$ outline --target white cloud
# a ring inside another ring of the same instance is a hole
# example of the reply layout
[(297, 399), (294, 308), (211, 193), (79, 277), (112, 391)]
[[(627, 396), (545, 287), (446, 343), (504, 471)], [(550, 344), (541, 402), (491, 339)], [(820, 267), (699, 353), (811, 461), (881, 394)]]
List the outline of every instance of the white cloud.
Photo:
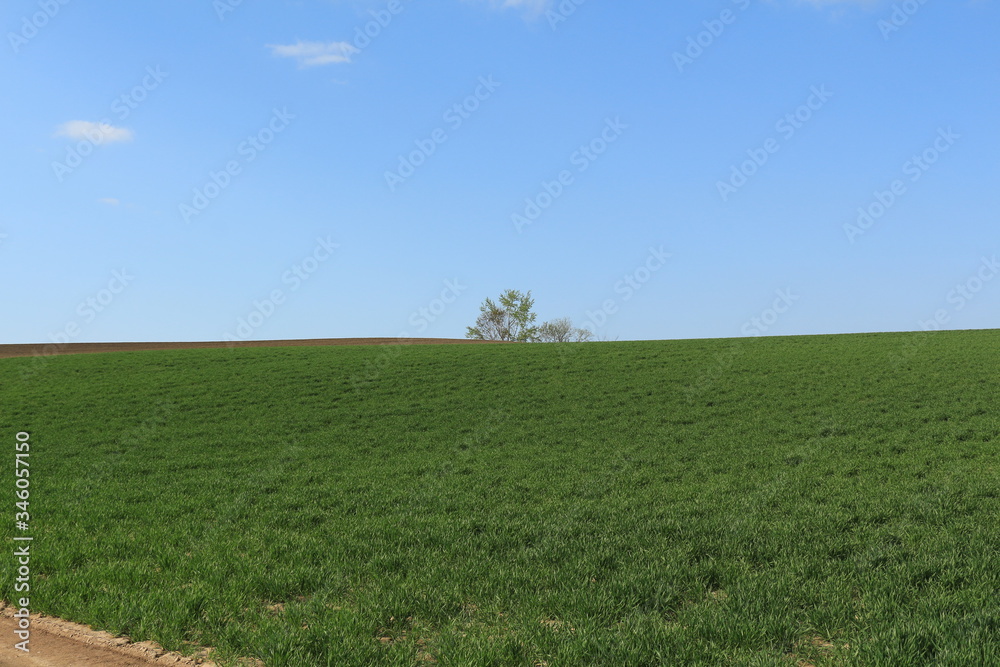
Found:
[[(554, 4), (555, 0), (488, 0), (489, 4), (495, 8), (515, 8), (524, 9), (530, 15), (539, 15)], [(483, 1), (481, 0), (472, 0), (475, 1)]]
[(306, 67), (322, 65), (347, 63), (351, 63), (351, 55), (358, 53), (358, 49), (348, 42), (307, 42), (299, 41), (294, 44), (288, 45), (266, 45), (275, 57), (291, 57), (297, 59), (300, 67)]
[(133, 132), (126, 128), (115, 127), (107, 123), (75, 120), (65, 123), (57, 128), (55, 135), (67, 137), (73, 139), (87, 140), (97, 145), (108, 143), (131, 141), (134, 137)]
[[(551, 4), (551, 0), (502, 0), (502, 7), (521, 7), (532, 10), (541, 11)], [(498, 4), (497, 0), (493, 0), (493, 4)]]
[(102, 198), (97, 201), (112, 206), (117, 206), (120, 204), (120, 200), (113, 198)]
[(863, 7), (874, 7), (885, 2), (885, 0), (799, 0), (800, 3), (805, 2), (814, 6), (818, 7), (838, 5), (857, 5)]

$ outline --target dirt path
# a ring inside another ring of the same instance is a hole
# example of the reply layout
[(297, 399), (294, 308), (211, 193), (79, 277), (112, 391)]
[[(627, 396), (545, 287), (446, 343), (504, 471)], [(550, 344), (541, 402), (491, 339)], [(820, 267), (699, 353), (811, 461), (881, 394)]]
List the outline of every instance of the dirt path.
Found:
[(186, 658), (178, 654), (166, 652), (158, 645), (152, 642), (130, 643), (127, 638), (117, 637), (105, 632), (93, 630), (86, 626), (51, 617), (31, 614), (29, 650), (28, 654), (14, 647), (15, 642), (20, 641), (14, 633), (17, 626), (12, 614), (16, 611), (11, 607), (5, 606), (0, 609), (0, 667), (147, 667), (151, 665), (172, 665), (178, 667), (213, 667), (213, 663), (207, 660)]

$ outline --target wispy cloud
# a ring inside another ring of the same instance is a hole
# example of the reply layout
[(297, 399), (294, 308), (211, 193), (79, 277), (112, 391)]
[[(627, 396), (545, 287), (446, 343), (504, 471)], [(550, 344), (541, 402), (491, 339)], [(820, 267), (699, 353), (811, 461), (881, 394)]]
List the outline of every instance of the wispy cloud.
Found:
[(131, 141), (134, 137), (133, 132), (126, 128), (116, 127), (103, 122), (97, 122), (74, 120), (61, 125), (56, 129), (55, 136), (62, 136), (74, 139), (87, 140), (97, 145), (108, 143)]
[(266, 45), (275, 57), (288, 57), (297, 59), (300, 67), (308, 67), (324, 65), (350, 63), (352, 54), (358, 53), (358, 49), (348, 42), (307, 42), (299, 41), (294, 44), (286, 45)]
[[(552, 0), (502, 0), (502, 7), (519, 7), (528, 9), (532, 9), (540, 11), (544, 9), (551, 4)], [(495, 0), (494, 0), (494, 4), (498, 4)]]
[(529, 15), (536, 15), (540, 14), (555, 4), (555, 0), (465, 0), (475, 2), (487, 2), (492, 8), (502, 9), (511, 8), (524, 9)]
[(98, 201), (107, 205), (113, 206), (117, 206), (120, 204), (120, 200), (113, 198), (100, 198)]
[(868, 8), (872, 8), (881, 4), (885, 4), (886, 0), (796, 0), (800, 4), (809, 4), (816, 7), (853, 5)]

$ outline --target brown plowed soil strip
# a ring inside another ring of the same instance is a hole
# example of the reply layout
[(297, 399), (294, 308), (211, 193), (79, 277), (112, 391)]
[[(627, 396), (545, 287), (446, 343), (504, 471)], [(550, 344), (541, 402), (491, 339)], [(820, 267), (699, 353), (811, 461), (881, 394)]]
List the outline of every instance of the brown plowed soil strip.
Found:
[(0, 344), (0, 357), (50, 356), (61, 354), (96, 353), (102, 352), (189, 349), (213, 349), (259, 347), (326, 346), (344, 345), (449, 344), (478, 344), (494, 342), (464, 339), (412, 338), (341, 338), (337, 339), (314, 339), (223, 342), (219, 341), (195, 342), (142, 342), (96, 343), (42, 344)]
[(16, 610), (5, 605), (0, 612), (0, 667), (147, 667), (151, 665), (172, 665), (178, 667), (213, 667), (214, 663), (205, 660), (186, 658), (179, 654), (167, 652), (153, 642), (131, 643), (127, 638), (117, 637), (105, 632), (93, 630), (86, 626), (66, 621), (53, 617), (31, 614), (29, 652), (25, 652), (13, 646), (20, 640), (14, 633), (18, 622), (12, 617)]

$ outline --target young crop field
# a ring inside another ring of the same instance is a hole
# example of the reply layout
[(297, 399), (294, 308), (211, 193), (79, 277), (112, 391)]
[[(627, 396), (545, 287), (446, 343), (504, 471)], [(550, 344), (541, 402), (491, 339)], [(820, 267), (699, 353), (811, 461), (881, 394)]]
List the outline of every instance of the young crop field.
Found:
[[(31, 433), (32, 609), (189, 653), (209, 645), (222, 665), (251, 657), (276, 666), (440, 666), (855, 665), (1000, 665), (1000, 505), (996, 470), (1000, 440), (1000, 331), (717, 340), (525, 345), (303, 347), (153, 351), (0, 359), (0, 429), (9, 445), (3, 484), (14, 489), (14, 433)], [(14, 559), (0, 564), (0, 598), (14, 601)], [(0, 533), (7, 545), (15, 534), (13, 492), (7, 492), (9, 517)]]

